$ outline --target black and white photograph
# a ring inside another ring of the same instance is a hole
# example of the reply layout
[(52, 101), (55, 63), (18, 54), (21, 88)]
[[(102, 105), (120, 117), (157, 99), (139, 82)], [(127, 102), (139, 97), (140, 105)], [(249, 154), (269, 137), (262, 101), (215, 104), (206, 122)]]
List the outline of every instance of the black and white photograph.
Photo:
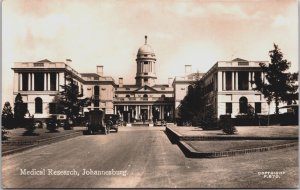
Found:
[(1, 116), (1, 164), (1, 189), (80, 189), (127, 188), (135, 189), (154, 188), (234, 189), (299, 188), (299, 153), (298, 136), (299, 104), (298, 67), (299, 56), (298, 1), (294, 0), (1, 0), (2, 13)]

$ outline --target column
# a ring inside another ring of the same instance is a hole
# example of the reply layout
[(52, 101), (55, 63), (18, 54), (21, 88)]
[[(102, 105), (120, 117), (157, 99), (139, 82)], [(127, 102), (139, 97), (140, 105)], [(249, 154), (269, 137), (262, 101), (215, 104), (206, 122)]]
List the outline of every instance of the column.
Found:
[(223, 91), (227, 90), (226, 89), (226, 72), (222, 72), (223, 76), (222, 80), (223, 86)]
[(17, 92), (18, 91), (19, 83), (18, 73), (14, 72), (14, 77), (13, 90), (14, 88), (13, 92)]
[(135, 119), (138, 119), (138, 106), (136, 104), (135, 109), (135, 114), (136, 112), (135, 116)]
[(50, 73), (46, 74), (48, 75), (48, 82), (47, 80), (48, 85), (47, 85), (49, 92), (51, 90), (50, 85)]
[(248, 78), (249, 82), (248, 80), (249, 84), (249, 85), (248, 89), (251, 90), (252, 88), (251, 79), (252, 81), (252, 72), (250, 70), (248, 76), (249, 80)]
[(160, 105), (160, 119), (162, 119), (162, 105)]
[(150, 105), (147, 106), (148, 111), (147, 116), (148, 120), (151, 119), (150, 116)]
[(141, 109), (139, 104), (138, 109), (138, 119), (140, 119)]
[(22, 83), (22, 73), (19, 73), (19, 90), (22, 91), (23, 90)]
[(218, 73), (217, 80), (217, 87), (218, 85), (217, 89), (219, 89), (216, 91), (221, 91), (222, 89), (222, 72), (219, 71)]
[(48, 90), (47, 89), (47, 75), (48, 74), (44, 73), (44, 91)]
[(232, 90), (235, 90), (234, 85), (234, 76), (235, 72), (232, 71)]
[(61, 72), (59, 74), (59, 92), (61, 89), (61, 85), (64, 85), (64, 74), (65, 73)]
[(162, 118), (164, 121), (164, 105), (162, 105)]
[(240, 89), (238, 87), (238, 72), (236, 72), (235, 78), (236, 86), (235, 84), (236, 90)]
[(35, 88), (35, 82), (34, 84), (35, 79), (35, 75), (36, 74), (32, 73), (32, 89), (34, 92)]
[(31, 91), (31, 73), (28, 73), (28, 91)]
[(150, 104), (150, 109), (149, 114), (150, 118), (148, 119), (152, 120), (152, 116), (153, 118), (152, 113), (152, 106)]
[(59, 89), (59, 76), (57, 72), (56, 74), (56, 91), (60, 90)]

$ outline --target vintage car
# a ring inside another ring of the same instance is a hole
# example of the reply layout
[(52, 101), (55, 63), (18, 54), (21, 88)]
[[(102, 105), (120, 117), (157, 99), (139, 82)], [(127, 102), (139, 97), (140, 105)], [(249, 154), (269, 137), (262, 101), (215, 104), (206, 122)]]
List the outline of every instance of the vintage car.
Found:
[(69, 130), (73, 128), (73, 122), (71, 118), (67, 118), (67, 115), (63, 114), (57, 114), (57, 123), (59, 127), (63, 127), (65, 130)]
[(110, 132), (109, 131), (107, 128), (105, 123), (104, 122), (104, 115), (105, 115), (103, 111), (101, 110), (92, 110), (88, 112), (86, 116), (87, 118), (87, 134), (93, 135), (94, 134), (101, 132), (105, 134), (105, 135)]
[(121, 123), (118, 115), (112, 114), (107, 114), (106, 113), (105, 118), (104, 120), (106, 125), (108, 129), (109, 132), (112, 129), (116, 131), (117, 132), (118, 132), (118, 128), (120, 124)]

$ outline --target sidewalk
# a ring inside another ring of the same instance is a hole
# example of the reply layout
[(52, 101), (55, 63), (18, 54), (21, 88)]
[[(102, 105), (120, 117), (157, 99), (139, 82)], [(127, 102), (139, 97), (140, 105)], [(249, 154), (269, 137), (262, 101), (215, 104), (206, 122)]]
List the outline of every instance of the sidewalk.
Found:
[(74, 127), (74, 129), (72, 130), (64, 130), (63, 128), (59, 128), (57, 132), (50, 132), (46, 129), (42, 128), (38, 128), (35, 130), (33, 135), (24, 135), (25, 129), (21, 128), (6, 130), (8, 133), (5, 135), (9, 138), (6, 140), (2, 141), (2, 155), (4, 155), (20, 151), (36, 146), (46, 144), (53, 142), (55, 142), (77, 136), (82, 135), (82, 130), (86, 129), (84, 127)]

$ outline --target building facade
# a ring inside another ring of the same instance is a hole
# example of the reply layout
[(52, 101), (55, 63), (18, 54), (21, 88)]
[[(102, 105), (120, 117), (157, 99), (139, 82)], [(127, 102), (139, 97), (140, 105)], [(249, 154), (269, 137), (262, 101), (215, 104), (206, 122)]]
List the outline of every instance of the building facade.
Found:
[(145, 36), (145, 43), (138, 50), (136, 60), (136, 69), (135, 84), (125, 84), (123, 78), (119, 78), (118, 83), (110, 76), (104, 76), (103, 66), (97, 66), (95, 73), (79, 73), (71, 67), (72, 62), (69, 58), (64, 62), (52, 62), (46, 59), (36, 62), (16, 62), (13, 67), (14, 75), (14, 83), (13, 92), (14, 96), (20, 93), (27, 108), (31, 115), (35, 118), (47, 118), (55, 113), (55, 98), (57, 94), (63, 90), (62, 86), (67, 84), (67, 76), (71, 77), (77, 86), (83, 98), (88, 98), (92, 101), (83, 109), (82, 113), (95, 109), (102, 109), (108, 114), (118, 114), (125, 122), (132, 123), (142, 120), (142, 115), (149, 123), (153, 118), (153, 113), (158, 111), (158, 119), (161, 120), (173, 121), (179, 117), (178, 112), (181, 101), (187, 93), (188, 87), (196, 80), (200, 80), (203, 85), (203, 97), (198, 97), (203, 99), (205, 103), (203, 111), (204, 116), (208, 106), (214, 110), (215, 117), (219, 118), (221, 115), (230, 114), (234, 117), (245, 114), (249, 105), (254, 109), (256, 114), (263, 114), (274, 113), (275, 109), (275, 105), (271, 104), (270, 108), (261, 93), (253, 90), (254, 84), (251, 82), (258, 78), (265, 78), (260, 68), (259, 63), (263, 62), (268, 64), (268, 61), (249, 61), (238, 58), (231, 61), (220, 61), (213, 65), (211, 69), (205, 73), (193, 73), (190, 65), (185, 65), (185, 76), (178, 76), (168, 79), (168, 84), (157, 84), (156, 67), (158, 65), (155, 53), (147, 41), (147, 36)]
[(122, 116), (124, 121), (129, 122), (129, 123), (142, 120), (142, 116), (144, 115), (146, 121), (151, 121), (153, 117), (153, 112), (158, 111), (158, 120), (173, 120), (174, 110), (174, 95), (173, 88), (171, 84), (171, 78), (168, 84), (156, 84), (156, 56), (151, 46), (147, 42), (147, 36), (145, 36), (145, 44), (138, 49), (136, 61), (137, 66), (136, 67), (137, 70), (135, 80), (136, 78), (136, 84), (124, 84), (123, 78), (119, 78), (119, 83), (116, 88), (114, 102), (114, 108), (115, 114), (118, 114)]

